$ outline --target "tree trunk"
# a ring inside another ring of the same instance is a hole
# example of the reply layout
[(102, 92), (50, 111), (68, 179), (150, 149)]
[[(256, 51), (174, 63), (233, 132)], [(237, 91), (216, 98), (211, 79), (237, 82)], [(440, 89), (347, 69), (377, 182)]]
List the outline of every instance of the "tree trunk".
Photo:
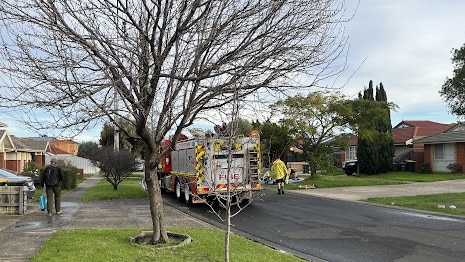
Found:
[(168, 240), (168, 235), (165, 227), (163, 207), (163, 202), (160, 188), (158, 184), (158, 179), (157, 174), (155, 169), (150, 168), (145, 170), (145, 177), (147, 185), (151, 214), (152, 218), (153, 236), (153, 243), (166, 243)]
[(310, 172), (311, 178), (316, 178), (317, 174), (317, 169), (315, 165), (315, 164), (311, 165), (310, 166)]
[(231, 224), (231, 199), (229, 196), (231, 195), (228, 195), (227, 212), (227, 228), (225, 236), (225, 257), (224, 255), (225, 262), (229, 262), (230, 260), (230, 256), (229, 252), (230, 246), (230, 242)]

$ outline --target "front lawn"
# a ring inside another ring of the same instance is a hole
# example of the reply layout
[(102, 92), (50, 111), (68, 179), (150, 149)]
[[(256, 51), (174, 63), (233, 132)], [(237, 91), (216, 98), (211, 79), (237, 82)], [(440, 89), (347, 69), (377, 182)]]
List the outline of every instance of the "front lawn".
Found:
[(409, 208), (443, 213), (447, 214), (465, 216), (465, 193), (445, 193), (441, 194), (427, 195), (412, 196), (394, 197), (372, 198), (367, 199), (366, 202)]
[[(180, 229), (176, 228), (174, 232), (188, 235), (194, 240), (186, 245), (174, 248), (157, 249), (150, 247), (133, 245), (129, 243), (129, 236), (135, 236), (140, 233), (141, 229), (91, 229), (59, 230), (48, 239), (32, 259), (33, 262), (46, 261), (112, 261), (168, 261), (173, 262), (224, 261), (224, 242), (225, 232), (218, 229), (202, 229), (192, 228)], [(264, 245), (245, 239), (232, 233), (230, 245), (230, 261), (305, 261), (294, 256), (280, 252)]]
[(306, 186), (307, 185), (316, 185), (320, 188), (342, 187), (351, 186), (362, 186), (387, 185), (404, 184), (410, 182), (430, 182), (460, 179), (465, 179), (465, 175), (454, 173), (430, 173), (426, 174), (424, 173), (402, 172), (393, 172), (389, 173), (374, 175), (369, 175), (349, 176), (345, 175), (323, 176), (322, 175), (312, 178), (307, 175), (300, 175), (300, 177), (306, 177), (302, 182), (286, 184), (286, 189), (298, 189)]
[(118, 189), (114, 191), (112, 184), (111, 184), (103, 178), (101, 179), (97, 185), (91, 188), (84, 194), (80, 198), (81, 202), (82, 201), (121, 199), (126, 199), (147, 198), (147, 192), (144, 191), (140, 184), (140, 176), (135, 176), (131, 176), (126, 178), (118, 185)]

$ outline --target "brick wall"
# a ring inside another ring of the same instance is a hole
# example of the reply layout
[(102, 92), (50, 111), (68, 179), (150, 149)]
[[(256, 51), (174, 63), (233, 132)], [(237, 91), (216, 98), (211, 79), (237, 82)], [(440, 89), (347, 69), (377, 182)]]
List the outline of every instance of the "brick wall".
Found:
[(0, 152), (0, 168), (5, 168), (5, 163), (6, 165), (5, 160), (5, 154), (4, 152)]
[(427, 144), (429, 145), (424, 145), (424, 156), (423, 163), (429, 164), (432, 170), (433, 165), (432, 156), (433, 149), (433, 145)]
[(461, 142), (463, 143), (456, 143), (456, 161), (462, 168), (462, 173), (465, 173), (465, 143)]

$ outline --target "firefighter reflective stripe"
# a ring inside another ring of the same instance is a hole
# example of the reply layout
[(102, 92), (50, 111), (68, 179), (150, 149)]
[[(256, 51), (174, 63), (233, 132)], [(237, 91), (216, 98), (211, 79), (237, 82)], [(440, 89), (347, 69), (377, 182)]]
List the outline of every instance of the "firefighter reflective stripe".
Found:
[(198, 182), (202, 182), (204, 178), (204, 168), (202, 162), (202, 158), (205, 157), (206, 152), (205, 147), (206, 146), (200, 145), (198, 146), (196, 146), (196, 151), (195, 153), (196, 163), (195, 167), (197, 174), (196, 174), (198, 178)]

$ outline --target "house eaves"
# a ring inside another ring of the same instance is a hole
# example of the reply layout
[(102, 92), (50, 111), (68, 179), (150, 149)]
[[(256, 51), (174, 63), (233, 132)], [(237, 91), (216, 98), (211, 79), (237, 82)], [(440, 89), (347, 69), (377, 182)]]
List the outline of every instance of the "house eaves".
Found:
[(13, 150), (14, 146), (14, 144), (11, 137), (6, 130), (0, 130), (0, 143), (3, 143), (5, 150), (10, 151), (8, 150)]
[(39, 141), (31, 140), (27, 138), (20, 138), (13, 136), (12, 137), (15, 147), (16, 151), (35, 152), (46, 152), (48, 147), (48, 142), (46, 141)]
[(23, 142), (23, 139), (13, 136), (11, 136), (14, 145), (14, 149), (15, 151), (26, 152), (32, 152), (32, 148), (28, 147), (27, 144)]
[(465, 131), (461, 130), (457, 131), (455, 131), (444, 133), (439, 134), (426, 137), (413, 141), (413, 144), (439, 144), (450, 143), (465, 142)]

